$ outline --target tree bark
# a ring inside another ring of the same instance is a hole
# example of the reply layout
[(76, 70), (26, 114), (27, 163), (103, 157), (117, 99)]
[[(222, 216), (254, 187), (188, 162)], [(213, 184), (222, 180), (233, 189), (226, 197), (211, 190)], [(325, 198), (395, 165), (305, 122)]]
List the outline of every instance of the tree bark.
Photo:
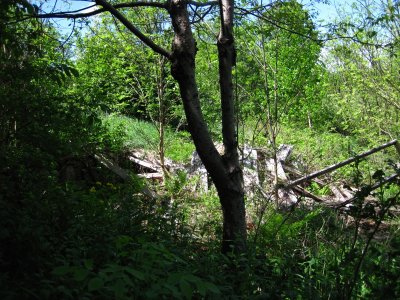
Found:
[[(223, 236), (225, 244), (223, 244), (223, 251), (228, 251), (230, 246), (238, 247), (244, 250), (246, 247), (245, 243), (246, 239), (246, 227), (244, 197), (244, 191), (243, 174), (239, 164), (238, 143), (238, 138), (237, 138), (233, 91), (232, 70), (236, 63), (236, 56), (233, 32), (234, 0), (219, 0), (221, 27), (218, 39), (219, 78), (221, 99), (222, 125), (223, 142), (225, 150), (223, 158), (230, 182), (217, 188), (219, 194), (224, 215), (224, 221)], [(234, 239), (239, 239), (235, 243)], [(243, 244), (239, 243), (243, 240)]]
[(223, 130), (223, 141), (226, 152), (221, 156), (216, 149), (209, 133), (207, 125), (202, 114), (195, 76), (195, 68), (196, 44), (191, 30), (187, 8), (187, 0), (170, 0), (168, 9), (170, 14), (175, 35), (173, 40), (171, 60), (171, 73), (178, 82), (189, 129), (197, 151), (202, 161), (210, 175), (217, 189), (223, 212), (223, 224), (222, 253), (233, 251), (239, 253), (246, 251), (246, 228), (244, 198), (243, 175), (239, 163), (239, 156), (237, 150), (237, 141), (235, 129), (233, 92), (232, 85), (232, 71), (235, 61), (235, 55), (233, 35), (233, 0), (220, 0), (221, 18), (221, 30), (218, 40), (222, 116)]

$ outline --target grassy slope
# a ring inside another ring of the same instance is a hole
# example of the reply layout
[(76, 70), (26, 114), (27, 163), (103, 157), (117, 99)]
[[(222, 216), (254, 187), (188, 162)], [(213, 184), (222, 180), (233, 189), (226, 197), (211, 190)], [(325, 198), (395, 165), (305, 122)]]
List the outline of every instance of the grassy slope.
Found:
[[(112, 114), (103, 116), (103, 121), (112, 136), (122, 141), (117, 143), (119, 147), (126, 148), (143, 149), (157, 151), (159, 140), (159, 133), (157, 127), (152, 123), (131, 118), (124, 116)], [(169, 128), (167, 128), (165, 135), (166, 156), (174, 161), (185, 162), (189, 160), (191, 155), (194, 150), (194, 147), (188, 134), (183, 132), (176, 132)]]

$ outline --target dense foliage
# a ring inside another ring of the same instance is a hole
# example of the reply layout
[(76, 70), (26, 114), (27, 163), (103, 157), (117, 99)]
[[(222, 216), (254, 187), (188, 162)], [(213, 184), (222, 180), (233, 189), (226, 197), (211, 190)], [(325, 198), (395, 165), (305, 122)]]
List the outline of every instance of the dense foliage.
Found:
[[(372, 185), (400, 168), (393, 161), (398, 160), (394, 149), (340, 170), (336, 176), (358, 190), (358, 199), (346, 215), (323, 205), (301, 203), (288, 210), (277, 208), (261, 194), (255, 193), (247, 197), (248, 231), (248, 252), (237, 256), (220, 254), (221, 211), (215, 191), (195, 194), (191, 188), (193, 182), (183, 171), (166, 178), (164, 183), (150, 185), (159, 197), (150, 198), (141, 192), (148, 183), (134, 176), (128, 181), (123, 181), (96, 160), (96, 155), (102, 153), (119, 160), (129, 148), (154, 150), (178, 162), (187, 163), (194, 148), (188, 137), (177, 87), (168, 70), (168, 63), (144, 46), (107, 16), (97, 18), (87, 31), (73, 33), (74, 46), (64, 42), (60, 32), (47, 21), (32, 19), (15, 22), (38, 8), (23, 1), (1, 1), (0, 6), (0, 207), (0, 299), (352, 299), (400, 299), (400, 251), (399, 218), (389, 209), (399, 204), (399, 184), (395, 181), (376, 190), (377, 210), (363, 204)], [(279, 143), (294, 144), (296, 157), (306, 166), (305, 172), (318, 169), (388, 140), (399, 138), (399, 1), (389, 1), (377, 6), (356, 5), (350, 17), (341, 19), (331, 33), (345, 38), (326, 41), (306, 9), (295, 0), (268, 5), (258, 15), (239, 14), (236, 27), (237, 63), (234, 75), (239, 141), (274, 151)], [(215, 22), (205, 17), (203, 25), (194, 24), (198, 40), (197, 74), (202, 105), (215, 141), (220, 139), (216, 120), (221, 118), (216, 103), (219, 99), (217, 51), (209, 36), (215, 35)], [(164, 22), (165, 17), (149, 7), (129, 16), (160, 44), (170, 44), (171, 34)], [(327, 193), (321, 187), (310, 186), (315, 195)]]

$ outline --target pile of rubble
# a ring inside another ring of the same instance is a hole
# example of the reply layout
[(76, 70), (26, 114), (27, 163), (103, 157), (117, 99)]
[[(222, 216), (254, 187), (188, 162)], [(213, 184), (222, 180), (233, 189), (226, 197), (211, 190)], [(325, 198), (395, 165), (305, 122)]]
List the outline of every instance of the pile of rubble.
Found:
[[(246, 145), (241, 149), (241, 161), (246, 195), (250, 197), (256, 193), (260, 194), (266, 199), (275, 201), (277, 196), (279, 204), (288, 206), (296, 203), (301, 199), (307, 198), (317, 202), (323, 202), (329, 204), (336, 202), (341, 203), (354, 197), (354, 192), (347, 186), (341, 186), (315, 178), (306, 181), (301, 185), (290, 186), (290, 183), (305, 175), (299, 170), (303, 168), (298, 161), (292, 161), (290, 157), (294, 146), (281, 144), (274, 155), (261, 148), (253, 148)], [(198, 176), (199, 180), (198, 188), (206, 192), (211, 187), (212, 183), (211, 179), (208, 174), (197, 153), (195, 151), (192, 156), (190, 168), (188, 174)], [(323, 197), (311, 193), (307, 188), (313, 182), (321, 188), (328, 187), (330, 193)]]
[[(275, 153), (268, 153), (265, 149), (255, 148), (245, 145), (240, 152), (246, 194), (250, 197), (256, 193), (267, 199), (276, 201), (278, 204), (289, 205), (297, 204), (299, 200), (314, 201), (339, 208), (349, 206), (356, 196), (356, 189), (342, 184), (336, 184), (328, 180), (324, 181), (321, 177), (339, 168), (390, 146), (395, 146), (400, 155), (398, 141), (392, 141), (339, 163), (310, 174), (305, 174), (298, 161), (290, 159), (293, 148), (291, 145), (280, 145)], [(141, 150), (127, 152), (126, 158), (131, 162), (132, 169), (139, 177), (162, 182), (164, 173), (174, 174), (179, 170), (186, 172), (187, 176), (197, 178), (196, 183), (192, 188), (194, 192), (207, 192), (212, 186), (212, 182), (198, 154), (194, 152), (189, 165), (177, 164), (166, 158), (163, 168), (158, 158), (153, 152)], [(97, 154), (96, 159), (116, 174), (125, 179), (131, 178), (129, 172), (121, 168), (110, 160), (103, 156)], [(327, 191), (324, 196), (313, 194), (308, 188), (311, 184)], [(398, 173), (383, 179), (371, 189), (375, 189), (387, 182), (396, 180), (399, 175)], [(216, 147), (222, 152), (224, 148), (220, 145)]]

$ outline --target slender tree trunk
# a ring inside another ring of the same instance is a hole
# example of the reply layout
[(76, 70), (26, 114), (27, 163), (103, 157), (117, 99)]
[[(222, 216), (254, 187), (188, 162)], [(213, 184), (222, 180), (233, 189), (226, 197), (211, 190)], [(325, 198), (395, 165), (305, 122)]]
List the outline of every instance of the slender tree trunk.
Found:
[(232, 33), (233, 23), (233, 0), (220, 0), (221, 18), (221, 31), (218, 40), (222, 117), (223, 127), (223, 141), (226, 152), (221, 156), (216, 149), (210, 135), (202, 114), (195, 76), (195, 57), (197, 49), (191, 30), (187, 8), (187, 2), (183, 0), (171, 0), (169, 10), (175, 35), (173, 42), (171, 64), (171, 71), (173, 76), (178, 82), (189, 129), (198, 153), (201, 159), (214, 182), (218, 192), (223, 212), (224, 223), (223, 230), (222, 252), (226, 253), (232, 250), (237, 253), (244, 252), (246, 248), (246, 228), (244, 198), (243, 177), (239, 164), (239, 156), (237, 150), (237, 141), (235, 128), (232, 77), (232, 70), (235, 60), (234, 42)]
[[(233, 32), (233, 20), (234, 0), (219, 0), (220, 11), (221, 27), (218, 39), (219, 77), (221, 101), (223, 142), (225, 151), (223, 158), (231, 182), (220, 187), (217, 186), (224, 214), (224, 226), (223, 230), (225, 245), (223, 245), (223, 251), (228, 251), (232, 243), (227, 241), (233, 237), (245, 241), (246, 239), (246, 228), (244, 198), (244, 191), (243, 174), (239, 163), (238, 142), (236, 129), (235, 110), (233, 90), (232, 70), (236, 63), (236, 56)], [(245, 248), (245, 244), (236, 246)]]
[(160, 73), (157, 79), (157, 91), (159, 103), (158, 119), (159, 125), (158, 131), (159, 135), (159, 142), (158, 149), (160, 160), (162, 170), (164, 179), (168, 178), (168, 172), (165, 166), (165, 138), (166, 116), (165, 91), (166, 85), (165, 66), (166, 58), (160, 55), (159, 60)]

